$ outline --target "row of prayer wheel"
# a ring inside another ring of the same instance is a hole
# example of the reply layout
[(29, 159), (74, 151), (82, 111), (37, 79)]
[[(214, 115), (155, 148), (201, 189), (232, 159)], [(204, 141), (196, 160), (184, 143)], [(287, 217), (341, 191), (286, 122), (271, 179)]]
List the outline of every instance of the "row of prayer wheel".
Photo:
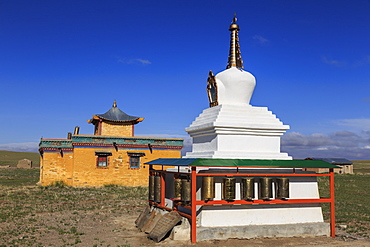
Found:
[[(191, 201), (191, 182), (189, 178), (174, 178), (174, 198), (182, 201), (186, 203)], [(251, 177), (246, 177), (241, 179), (240, 192), (240, 196), (242, 200), (253, 200), (255, 197), (255, 178)], [(273, 198), (273, 191), (272, 187), (273, 179), (270, 177), (260, 177), (258, 187), (259, 194), (258, 197), (263, 200), (269, 200)], [(160, 203), (161, 198), (161, 176), (149, 176), (149, 200)], [(215, 181), (214, 177), (202, 177), (201, 198), (203, 200), (213, 200), (215, 197)], [(236, 179), (227, 177), (228, 178), (223, 178), (222, 189), (222, 200), (235, 200), (236, 196)], [(289, 178), (276, 178), (275, 185), (275, 199), (285, 199), (289, 198)]]
[[(191, 201), (191, 182), (189, 178), (182, 179), (176, 178), (178, 179), (174, 179), (174, 199), (179, 199), (182, 201), (186, 203)], [(159, 203), (161, 200), (161, 177), (159, 176), (149, 176), (149, 201), (153, 201)]]
[[(251, 177), (241, 178), (240, 192), (240, 196), (242, 200), (253, 200), (255, 197), (255, 178)], [(263, 200), (269, 200), (273, 198), (273, 186), (272, 188), (273, 179), (269, 177), (261, 177), (259, 180), (259, 195), (258, 197)], [(222, 185), (222, 200), (235, 200), (236, 196), (236, 178), (224, 178)], [(215, 197), (215, 186), (214, 177), (203, 177), (202, 184), (201, 196), (202, 200), (213, 200)], [(289, 178), (276, 178), (275, 187), (275, 199), (285, 199), (289, 198)]]

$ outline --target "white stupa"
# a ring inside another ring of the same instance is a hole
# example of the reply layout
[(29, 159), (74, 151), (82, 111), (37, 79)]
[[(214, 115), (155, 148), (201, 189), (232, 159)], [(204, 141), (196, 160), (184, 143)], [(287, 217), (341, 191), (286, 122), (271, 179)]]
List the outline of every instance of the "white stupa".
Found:
[(193, 139), (192, 152), (187, 153), (183, 158), (224, 158), (247, 159), (268, 159), (289, 160), (293, 159), (288, 154), (280, 152), (280, 138), (290, 126), (284, 124), (266, 107), (259, 107), (251, 106), (250, 102), (256, 83), (255, 77), (250, 73), (243, 70), (243, 62), (241, 58), (238, 37), (239, 26), (236, 23), (236, 17), (233, 22), (230, 26), (231, 35), (230, 50), (227, 68), (223, 71), (214, 76), (211, 70), (209, 74), (207, 88), (210, 104), (210, 108), (205, 109), (186, 130)]
[[(238, 37), (239, 26), (237, 26), (235, 17), (230, 27), (231, 35), (230, 50), (227, 69), (214, 76), (211, 70), (209, 74), (207, 89), (210, 103), (210, 107), (204, 110), (186, 130), (193, 139), (192, 152), (188, 152), (183, 158), (247, 159), (278, 160), (292, 160), (292, 157), (285, 153), (280, 152), (280, 138), (290, 126), (284, 124), (266, 107), (256, 107), (249, 104), (256, 84), (255, 77), (250, 73), (243, 70), (243, 62), (241, 58)], [(202, 240), (252, 237), (329, 235), (329, 224), (324, 222), (320, 205), (315, 203), (292, 204), (244, 205), (201, 206), (197, 216), (198, 234)], [(316, 177), (312, 176), (293, 177), (290, 178), (290, 199), (320, 199)], [(222, 182), (221, 177), (216, 177), (216, 195), (215, 200), (221, 200), (221, 194)], [(271, 174), (278, 173), (279, 169), (262, 170), (254, 167), (252, 172), (267, 172)], [(197, 189), (197, 200), (201, 199), (200, 189)], [(240, 179), (236, 184), (236, 191), (240, 190)], [(284, 173), (293, 173), (292, 169), (285, 169)], [(240, 200), (240, 195), (237, 191), (236, 198)], [(198, 171), (209, 168), (201, 167)], [(255, 191), (259, 190), (256, 182)]]

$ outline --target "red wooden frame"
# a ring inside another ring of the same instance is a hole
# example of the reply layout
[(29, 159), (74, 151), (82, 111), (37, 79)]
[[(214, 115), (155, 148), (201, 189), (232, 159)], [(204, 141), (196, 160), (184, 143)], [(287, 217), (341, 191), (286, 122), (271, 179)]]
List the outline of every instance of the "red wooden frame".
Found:
[[(191, 189), (192, 193), (191, 198), (191, 206), (184, 206), (191, 210), (191, 215), (179, 212), (179, 214), (190, 219), (191, 223), (191, 242), (196, 244), (196, 222), (197, 212), (196, 205), (217, 205), (250, 204), (285, 204), (308, 203), (330, 203), (330, 236), (335, 238), (335, 221), (334, 178), (334, 168), (329, 168), (329, 174), (307, 174), (295, 173), (295, 169), (293, 169), (293, 173), (239, 173), (237, 169), (237, 173), (196, 173), (196, 166), (192, 166), (190, 175), (191, 179)], [(254, 200), (250, 201), (244, 200), (238, 200), (228, 201), (224, 200), (202, 201), (204, 200), (196, 201), (196, 180), (197, 176), (251, 176), (256, 177), (267, 176), (271, 177), (282, 176), (297, 176), (295, 177), (313, 176), (317, 177), (322, 176), (329, 176), (329, 187), (330, 193), (329, 198), (309, 199), (287, 199), (289, 200), (274, 199), (266, 201), (264, 200)], [(154, 170), (152, 165), (150, 165), (150, 174), (158, 173), (161, 177), (161, 202), (159, 203), (149, 202), (155, 206), (170, 211), (174, 210), (165, 206), (165, 180), (164, 178), (166, 173), (183, 174), (189, 175), (190, 173), (180, 172), (178, 167), (178, 172), (164, 171), (162, 165), (162, 170)], [(260, 168), (259, 166), (254, 168)]]

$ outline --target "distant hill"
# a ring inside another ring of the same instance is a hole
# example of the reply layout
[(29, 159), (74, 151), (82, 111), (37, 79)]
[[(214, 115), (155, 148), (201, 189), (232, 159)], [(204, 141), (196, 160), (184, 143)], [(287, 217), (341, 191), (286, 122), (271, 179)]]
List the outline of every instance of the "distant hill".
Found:
[(33, 165), (33, 167), (39, 167), (39, 153), (22, 152), (6, 151), (0, 151), (0, 166), (6, 166), (8, 165), (12, 167), (16, 167), (19, 160), (24, 159), (28, 159), (32, 161)]

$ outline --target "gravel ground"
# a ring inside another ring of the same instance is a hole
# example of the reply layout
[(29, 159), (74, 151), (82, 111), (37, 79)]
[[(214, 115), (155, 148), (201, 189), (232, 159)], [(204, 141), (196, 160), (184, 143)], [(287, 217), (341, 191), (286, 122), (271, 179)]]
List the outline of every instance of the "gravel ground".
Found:
[[(135, 214), (125, 208), (112, 212), (107, 208), (102, 208), (89, 211), (70, 211), (47, 213), (40, 213), (30, 217), (21, 218), (16, 221), (8, 223), (4, 222), (0, 224), (2, 235), (3, 246), (112, 246), (116, 247), (125, 246), (187, 246), (191, 245), (190, 241), (174, 241), (168, 238), (158, 243), (148, 239), (147, 235), (135, 227), (135, 221), (143, 207), (134, 208)], [(369, 239), (349, 235), (339, 229), (336, 238), (323, 237), (289, 238), (278, 238), (246, 239), (242, 240), (236, 239), (231, 239), (223, 241), (205, 241), (194, 244), (191, 246), (275, 246), (370, 246)]]

